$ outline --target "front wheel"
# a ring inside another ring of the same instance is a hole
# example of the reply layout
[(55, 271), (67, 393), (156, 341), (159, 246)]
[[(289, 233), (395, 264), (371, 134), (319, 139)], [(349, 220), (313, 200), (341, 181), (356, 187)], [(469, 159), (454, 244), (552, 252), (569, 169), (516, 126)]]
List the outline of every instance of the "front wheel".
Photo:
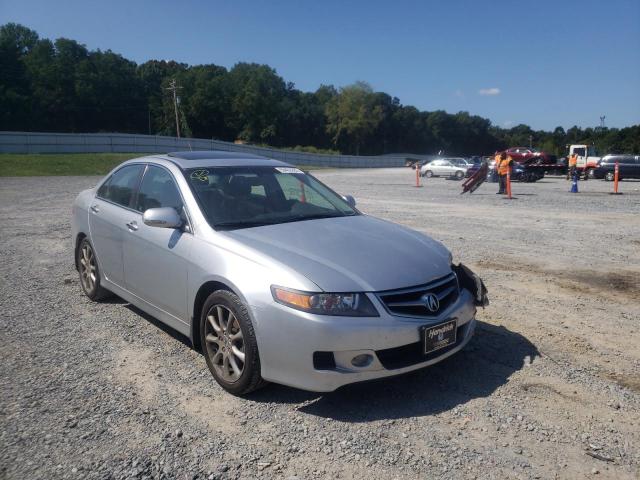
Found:
[(607, 172), (604, 178), (605, 178), (606, 181), (613, 181), (615, 177), (613, 172)]
[(425, 177), (429, 178), (433, 177), (433, 172), (429, 170), (427, 170), (424, 174)]
[(265, 382), (261, 378), (260, 362), (255, 332), (246, 307), (236, 295), (226, 290), (218, 290), (209, 295), (203, 307), (200, 327), (201, 343), (208, 368), (219, 385), (228, 392), (237, 395), (245, 395), (263, 386)]

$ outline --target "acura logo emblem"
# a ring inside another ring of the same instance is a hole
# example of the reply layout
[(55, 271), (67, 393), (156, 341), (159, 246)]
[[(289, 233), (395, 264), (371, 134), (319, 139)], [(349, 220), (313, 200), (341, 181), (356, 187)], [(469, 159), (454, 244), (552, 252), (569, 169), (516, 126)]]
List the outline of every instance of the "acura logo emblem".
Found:
[(427, 309), (432, 312), (436, 312), (439, 308), (439, 301), (435, 294), (431, 293), (430, 293), (423, 295), (422, 299)]

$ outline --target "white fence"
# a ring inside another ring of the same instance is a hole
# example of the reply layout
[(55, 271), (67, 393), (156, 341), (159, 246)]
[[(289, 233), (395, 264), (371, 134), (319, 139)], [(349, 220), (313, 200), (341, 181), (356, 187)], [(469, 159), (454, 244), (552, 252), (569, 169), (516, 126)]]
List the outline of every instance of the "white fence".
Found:
[[(82, 134), (21, 132), (0, 132), (0, 153), (85, 153), (89, 152), (104, 153), (108, 152), (137, 153), (165, 153), (173, 151), (196, 150), (218, 150), (248, 153), (272, 158), (299, 165), (360, 168), (367, 167), (396, 167), (404, 165), (408, 155), (363, 156), (331, 155), (296, 152), (237, 144), (214, 140), (145, 135), (108, 133)], [(423, 159), (424, 154), (413, 157)]]

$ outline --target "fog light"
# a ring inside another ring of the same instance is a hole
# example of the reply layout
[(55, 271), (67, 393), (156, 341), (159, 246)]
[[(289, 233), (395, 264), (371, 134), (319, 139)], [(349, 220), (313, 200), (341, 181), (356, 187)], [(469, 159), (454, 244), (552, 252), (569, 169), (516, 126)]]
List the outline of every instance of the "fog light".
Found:
[(355, 367), (361, 368), (369, 365), (372, 363), (373, 359), (372, 355), (368, 354), (361, 354), (356, 356), (351, 360), (351, 364)]

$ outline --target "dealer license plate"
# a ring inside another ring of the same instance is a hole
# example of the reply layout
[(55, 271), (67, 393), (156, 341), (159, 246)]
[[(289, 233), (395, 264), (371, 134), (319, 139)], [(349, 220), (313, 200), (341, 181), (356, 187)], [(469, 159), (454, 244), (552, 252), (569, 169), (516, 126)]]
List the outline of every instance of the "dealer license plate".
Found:
[(424, 353), (428, 354), (454, 344), (456, 343), (457, 321), (454, 319), (438, 325), (430, 327), (423, 327), (423, 337)]

